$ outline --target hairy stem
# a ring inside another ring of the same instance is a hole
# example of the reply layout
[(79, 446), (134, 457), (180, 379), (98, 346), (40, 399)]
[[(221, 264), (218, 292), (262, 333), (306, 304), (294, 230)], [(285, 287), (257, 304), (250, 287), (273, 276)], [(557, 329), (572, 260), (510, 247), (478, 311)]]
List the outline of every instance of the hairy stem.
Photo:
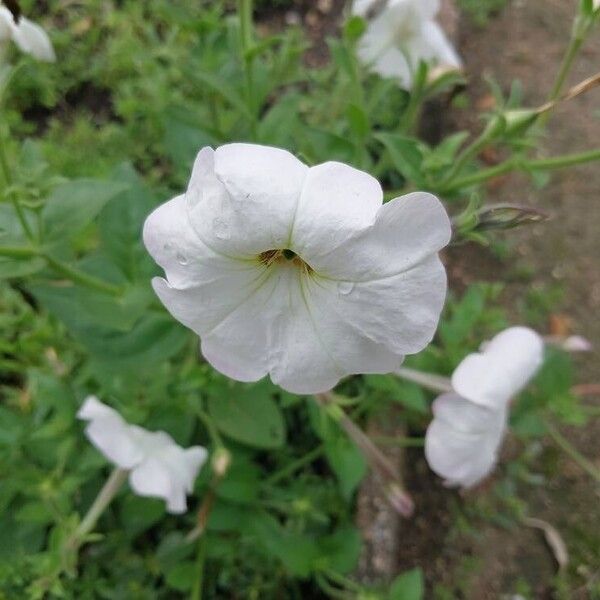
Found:
[(402, 367), (396, 371), (396, 375), (404, 379), (418, 384), (432, 391), (446, 393), (452, 391), (451, 379), (434, 374), (432, 374), (423, 372), (406, 367)]
[(72, 539), (73, 546), (78, 547), (84, 538), (94, 527), (98, 519), (112, 500), (128, 477), (129, 471), (121, 468), (115, 468), (111, 474), (90, 508), (79, 525)]
[[(26, 236), (30, 241), (34, 240), (33, 232), (28, 223), (23, 209), (18, 200), (12, 192), (9, 192), (8, 195), (19, 220), (21, 226)], [(6, 154), (4, 140), (0, 130), (0, 168), (7, 186), (8, 187), (12, 186), (13, 180), (12, 175)]]
[(386, 496), (391, 505), (404, 517), (410, 517), (414, 510), (414, 504), (411, 497), (405, 490), (396, 468), (374, 443), (347, 415), (337, 404), (333, 393), (329, 392), (315, 395), (315, 397), (319, 405), (325, 408), (333, 407), (338, 410), (331, 411), (332, 416), (336, 419), (340, 426), (361, 451), (373, 469), (380, 474), (385, 482), (385, 490)]
[(581, 454), (570, 443), (554, 426), (547, 422), (546, 423), (547, 430), (554, 441), (579, 467), (594, 479), (596, 483), (600, 483), (600, 471), (595, 467), (593, 463)]

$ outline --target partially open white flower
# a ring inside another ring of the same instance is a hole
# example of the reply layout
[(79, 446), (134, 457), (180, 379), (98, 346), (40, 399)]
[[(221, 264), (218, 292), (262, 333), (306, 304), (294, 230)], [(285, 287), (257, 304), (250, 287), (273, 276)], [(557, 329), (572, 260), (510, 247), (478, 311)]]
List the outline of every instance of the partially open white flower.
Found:
[(435, 400), (432, 407), (434, 418), (427, 430), (425, 444), (425, 455), (432, 470), (445, 479), (448, 485), (472, 486), (479, 482), (493, 469), (505, 433), (510, 400), (525, 386), (542, 364), (543, 358), (543, 341), (537, 333), (525, 327), (515, 327), (503, 331), (487, 344), (482, 352), (468, 355), (454, 372), (452, 379), (453, 392), (443, 394)]
[(154, 278), (154, 290), (174, 317), (200, 335), (202, 355), (218, 370), (237, 381), (257, 381), (269, 373), (274, 383), (294, 393), (317, 393), (332, 389), (343, 376), (358, 373), (388, 373), (399, 367), (404, 355), (421, 351), (433, 337), (446, 294), (446, 275), (437, 253), (450, 239), (450, 221), (439, 200), (427, 193), (413, 193), (382, 205), (383, 194), (379, 183), (368, 174), (341, 163), (331, 162), (309, 168), (285, 150), (248, 144), (231, 144), (216, 149), (204, 148), (197, 157), (187, 192), (162, 205), (149, 216), (144, 226), (144, 242), (151, 255), (165, 271), (167, 279)]
[(56, 58), (52, 44), (46, 32), (38, 25), (22, 16), (15, 22), (13, 15), (6, 7), (0, 5), (0, 45), (4, 42), (12, 40), (21, 50), (39, 60), (49, 62), (54, 62)]
[(100, 402), (96, 397), (91, 396), (86, 399), (77, 416), (81, 419), (89, 422), (85, 431), (88, 438), (112, 463), (123, 469), (130, 470), (129, 480), (132, 488), (138, 495), (143, 496), (163, 498), (167, 503), (167, 510), (172, 513), (182, 513), (187, 509), (186, 495), (192, 492), (194, 482), (200, 469), (207, 459), (207, 452), (205, 448), (198, 446), (182, 449), (165, 431), (151, 432), (134, 425), (130, 425), (113, 409)]
[[(358, 49), (359, 59), (382, 76), (398, 79), (402, 87), (408, 89), (412, 87), (414, 75), (421, 61), (437, 66), (460, 68), (462, 61), (439, 25), (434, 19), (439, 10), (439, 0), (389, 0), (384, 9), (369, 22), (365, 33), (359, 42)], [(373, 0), (360, 0), (353, 5), (353, 13), (364, 17), (373, 4)]]

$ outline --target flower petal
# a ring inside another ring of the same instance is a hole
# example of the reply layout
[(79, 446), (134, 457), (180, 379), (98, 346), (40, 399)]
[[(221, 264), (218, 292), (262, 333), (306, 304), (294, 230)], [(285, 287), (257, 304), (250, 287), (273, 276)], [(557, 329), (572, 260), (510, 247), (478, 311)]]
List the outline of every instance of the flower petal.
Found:
[(368, 174), (341, 163), (329, 162), (311, 168), (307, 175), (293, 223), (293, 229), (289, 247), (309, 262), (311, 256), (337, 247), (349, 237), (365, 229), (373, 224), (383, 200), (383, 192), (378, 181)]
[(388, 11), (384, 11), (369, 24), (366, 31), (359, 41), (357, 49), (358, 56), (361, 62), (383, 77), (398, 78), (401, 87), (408, 89), (412, 86), (412, 71), (405, 54), (396, 44), (397, 27), (394, 23), (396, 19), (391, 19)]
[(286, 247), (290, 236), (292, 223), (308, 168), (290, 153), (281, 149), (249, 144), (231, 144), (219, 147), (216, 151), (206, 147), (199, 154), (195, 163), (186, 198), (192, 227), (203, 241), (211, 248), (217, 252), (236, 257), (251, 257), (267, 250)]
[(56, 58), (52, 44), (47, 34), (43, 28), (24, 17), (20, 17), (19, 21), (13, 32), (13, 38), (18, 47), (24, 52), (30, 54), (35, 58), (42, 61), (50, 62), (54, 62)]
[(441, 27), (435, 21), (427, 21), (422, 24), (421, 36), (415, 39), (413, 50), (414, 52), (415, 61), (422, 60), (427, 62), (444, 66), (454, 67), (458, 68), (462, 66), (462, 61), (458, 54), (448, 39)]
[(328, 391), (333, 388), (342, 377), (348, 373), (344, 367), (336, 362), (331, 348), (319, 329), (308, 300), (305, 287), (306, 282), (304, 277), (299, 277), (295, 268), (281, 269), (275, 298), (284, 300), (279, 307), (279, 313), (271, 324), (269, 339), (269, 365), (272, 382), (290, 392), (300, 394), (310, 394)]
[(524, 327), (514, 327), (501, 332), (486, 346), (483, 352), (469, 355), (459, 364), (452, 377), (452, 384), (457, 393), (473, 402), (495, 409), (504, 409), (507, 403), (526, 386), (543, 362), (543, 342), (540, 336), (532, 330)]
[[(367, 342), (372, 342), (371, 352), (381, 360), (381, 370), (371, 372), (387, 373), (398, 368), (404, 355), (421, 351), (433, 338), (446, 295), (446, 276), (444, 267), (435, 255), (407, 271), (393, 276), (367, 282), (317, 280), (319, 287), (313, 292), (315, 303), (323, 313), (328, 307), (331, 323), (336, 322), (333, 315)], [(390, 358), (383, 360), (383, 349), (397, 357), (395, 362)], [(375, 346), (379, 346), (382, 350), (375, 354)], [(327, 326), (324, 318), (320, 330)], [(365, 365), (370, 361), (364, 356)], [(352, 350), (348, 346), (344, 351)]]
[(0, 5), (0, 42), (7, 41), (12, 39), (13, 33), (12, 33), (15, 26), (14, 20), (12, 15), (10, 11), (5, 7)]
[(319, 253), (313, 251), (306, 259), (319, 274), (332, 279), (357, 282), (366, 282), (394, 276), (410, 270), (423, 261), (434, 255), (447, 245), (451, 236), (451, 227), (449, 218), (443, 206), (435, 196), (422, 192), (416, 192), (398, 198), (389, 202), (381, 207), (373, 224), (335, 248), (324, 246)]
[(504, 411), (493, 411), (470, 402), (454, 393), (438, 396), (433, 405), (434, 418), (427, 430), (425, 444), (425, 456), (432, 470), (447, 480), (448, 484), (470, 487), (482, 480), (493, 468), (496, 462), (498, 449), (504, 436), (506, 416)]
[(77, 415), (79, 419), (90, 421), (85, 430), (86, 435), (93, 445), (107, 458), (116, 465), (125, 469), (129, 469), (138, 464), (143, 457), (143, 453), (137, 443), (130, 427), (116, 411), (100, 402), (96, 397), (89, 396)]
[(143, 231), (144, 244), (152, 257), (165, 271), (169, 283), (175, 287), (182, 288), (211, 283), (249, 270), (248, 262), (237, 261), (212, 250), (200, 239), (190, 224), (185, 197), (181, 195), (159, 206), (146, 219)]
[(185, 491), (182, 485), (175, 481), (169, 468), (157, 457), (150, 457), (145, 460), (131, 472), (129, 480), (132, 488), (136, 494), (146, 497), (155, 497), (164, 499), (167, 503), (167, 510), (172, 513), (179, 514), (186, 511), (187, 507)]

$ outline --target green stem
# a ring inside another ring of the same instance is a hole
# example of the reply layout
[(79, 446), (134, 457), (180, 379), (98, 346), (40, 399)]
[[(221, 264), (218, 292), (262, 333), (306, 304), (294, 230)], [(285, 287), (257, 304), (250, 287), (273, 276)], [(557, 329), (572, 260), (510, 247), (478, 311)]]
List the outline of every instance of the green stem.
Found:
[(478, 171), (472, 175), (468, 176), (449, 182), (442, 184), (439, 189), (440, 193), (450, 194), (483, 182), (488, 180), (505, 174), (515, 169), (516, 167), (516, 162), (510, 159), (491, 168)]
[(247, 103), (251, 113), (251, 126), (253, 139), (257, 138), (257, 129), (258, 121), (257, 108), (254, 95), (253, 56), (251, 51), (253, 47), (253, 0), (238, 0), (238, 12), (240, 23), (240, 40), (241, 54), (246, 86)]
[(500, 121), (493, 117), (481, 134), (468, 146), (459, 154), (454, 165), (444, 180), (442, 185), (447, 186), (451, 186), (456, 178), (471, 159), (477, 156), (482, 149), (487, 145), (490, 140), (496, 136), (501, 126)]
[(594, 464), (576, 450), (570, 443), (554, 426), (547, 422), (546, 423), (547, 430), (554, 441), (579, 467), (588, 474), (598, 483), (600, 483), (600, 472), (594, 465)]
[(586, 32), (577, 32), (578, 27), (575, 27), (575, 31), (571, 38), (567, 51), (564, 57), (550, 93), (548, 100), (553, 101), (559, 97), (574, 61), (578, 54), (584, 41), (586, 36)]
[(197, 559), (196, 562), (197, 575), (194, 582), (190, 598), (190, 600), (202, 600), (204, 575), (204, 567), (206, 555), (206, 540), (205, 536), (201, 536), (198, 541)]
[(199, 407), (196, 412), (198, 417), (202, 422), (205, 426), (207, 430), (213, 444), (215, 446), (218, 448), (225, 448), (224, 444), (219, 432), (214, 422), (210, 416), (206, 411)]
[(32, 258), (37, 256), (43, 258), (54, 271), (76, 283), (103, 293), (117, 296), (121, 294), (121, 288), (85, 273), (33, 247), (19, 246), (14, 247), (0, 247), (0, 257), (4, 257), (17, 259), (23, 259)]
[(322, 455), (324, 451), (324, 446), (320, 445), (313, 449), (303, 456), (287, 465), (264, 480), (264, 485), (273, 485), (290, 476), (297, 471), (311, 463)]
[(79, 546), (84, 538), (94, 527), (98, 519), (112, 500), (128, 477), (129, 471), (124, 469), (116, 468), (113, 471), (78, 527), (72, 539), (74, 547)]
[[(34, 241), (34, 235), (28, 223), (24, 212), (18, 200), (12, 192), (8, 194), (22, 228), (25, 234), (30, 241)], [(13, 181), (12, 175), (6, 154), (4, 140), (3, 136), (0, 131), (0, 166), (6, 183), (9, 188), (12, 185)]]
[(27, 247), (18, 247), (0, 247), (0, 256), (3, 257), (19, 259), (25, 259), (37, 256), (40, 254), (35, 248)]
[(425, 446), (425, 439), (417, 437), (405, 437), (383, 436), (374, 436), (372, 441), (388, 446), (397, 446), (409, 448), (412, 447), (416, 447), (420, 448)]
[(589, 151), (544, 159), (533, 160), (525, 162), (524, 164), (527, 168), (535, 170), (551, 170), (563, 168), (600, 160), (600, 149), (596, 149)]
[(325, 569), (324, 573), (329, 579), (338, 585), (342, 586), (348, 590), (356, 592), (360, 592), (362, 589), (360, 585), (341, 574), (335, 571), (330, 569)]
[(121, 288), (97, 278), (89, 275), (47, 254), (41, 253), (40, 255), (44, 257), (50, 267), (58, 273), (77, 283), (89, 288), (94, 289), (100, 292), (116, 296), (121, 295)]
[(427, 373), (406, 367), (400, 367), (395, 374), (401, 378), (410, 381), (435, 392), (447, 393), (453, 390), (451, 381), (447, 377), (443, 377), (436, 374)]

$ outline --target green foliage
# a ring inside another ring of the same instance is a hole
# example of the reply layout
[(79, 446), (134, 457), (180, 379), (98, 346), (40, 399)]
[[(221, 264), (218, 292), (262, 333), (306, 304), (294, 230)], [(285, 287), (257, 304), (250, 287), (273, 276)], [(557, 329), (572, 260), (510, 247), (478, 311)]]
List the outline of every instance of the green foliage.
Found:
[[(8, 56), (17, 66), (0, 70), (0, 142), (5, 158), (0, 181), (0, 598), (184, 598), (193, 593), (202, 572), (205, 598), (317, 598), (334, 590), (349, 597), (417, 600), (426, 597), (423, 573), (419, 568), (399, 576), (388, 590), (368, 590), (348, 578), (356, 567), (362, 544), (353, 515), (355, 494), (368, 469), (365, 457), (332, 417), (314, 403), (284, 393), (268, 381), (246, 386), (226, 380), (197, 358), (197, 339), (170, 317), (156, 299), (149, 281), (159, 272), (140, 242), (144, 219), (160, 202), (181, 192), (199, 147), (237, 140), (284, 146), (311, 164), (337, 159), (369, 171), (383, 182), (387, 199), (416, 188), (437, 192), (458, 208), (454, 242), (494, 240), (484, 217), (486, 173), (478, 167), (476, 154), (482, 142), (499, 146), (540, 185), (545, 171), (527, 165), (527, 151), (537, 143), (532, 124), (511, 129), (506, 113), (522, 105), (518, 85), (507, 97), (491, 82), (498, 109), (484, 117), (485, 140), (469, 144), (467, 132), (456, 132), (434, 145), (419, 138), (418, 123), (423, 102), (453, 88), (461, 79), (456, 72), (434, 78), (426, 65), (420, 65), (412, 93), (366, 71), (356, 60), (355, 46), (366, 25), (360, 18), (348, 19), (339, 38), (328, 40), (332, 59), (323, 69), (306, 69), (302, 59), (309, 40), (295, 28), (255, 37), (250, 48), (241, 48), (239, 24), (230, 2), (61, 2), (36, 3), (23, 0), (23, 10), (50, 30), (59, 58), (55, 65), (42, 65), (10, 48)], [(106, 462), (86, 441), (75, 413), (90, 392), (118, 409), (128, 421), (171, 434), (180, 445), (203, 444), (213, 451), (227, 448), (232, 464), (219, 475), (207, 465), (196, 482), (188, 516), (165, 516), (163, 502), (133, 496), (126, 488), (112, 502), (78, 556), (67, 544), (109, 474)], [(459, 295), (451, 294), (434, 344), (407, 362), (408, 366), (447, 375), (466, 354), (509, 322), (500, 305), (501, 285), (478, 283)], [(547, 418), (580, 425), (586, 417), (571, 391), (571, 362), (554, 352), (532, 387), (519, 399), (512, 417), (513, 430), (525, 441), (543, 434)], [(422, 435), (429, 419), (430, 392), (391, 376), (363, 376), (344, 382), (349, 412), (361, 421), (393, 408), (416, 435)], [(200, 544), (190, 544), (184, 537), (196, 524), (196, 510), (213, 493), (214, 500)], [(531, 291), (525, 307), (533, 322), (549, 307), (547, 295)], [(464, 2), (478, 19), (503, 2)], [(258, 11), (269, 12), (272, 3), (264, 1)]]

